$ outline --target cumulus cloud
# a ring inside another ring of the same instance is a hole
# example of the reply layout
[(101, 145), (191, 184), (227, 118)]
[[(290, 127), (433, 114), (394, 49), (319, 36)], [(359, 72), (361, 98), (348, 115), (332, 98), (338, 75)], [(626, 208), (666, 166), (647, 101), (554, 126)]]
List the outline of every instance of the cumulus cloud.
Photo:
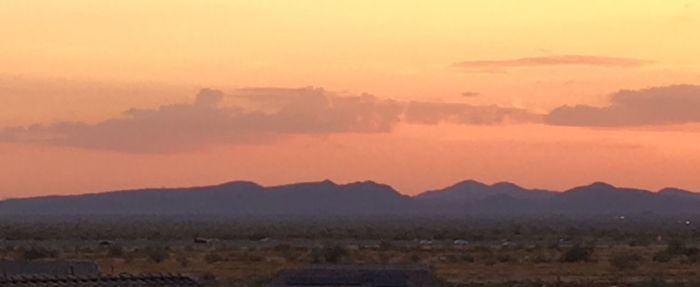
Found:
[(437, 124), (443, 122), (466, 124), (494, 124), (514, 122), (527, 122), (539, 120), (539, 116), (520, 109), (491, 106), (478, 106), (455, 103), (403, 102), (378, 98), (371, 95), (344, 96), (318, 88), (249, 88), (236, 90), (226, 94), (218, 90), (202, 89), (192, 103), (164, 105), (156, 109), (132, 109), (124, 112), (122, 116), (113, 118), (94, 124), (75, 122), (62, 122), (46, 125), (36, 125), (0, 130), (0, 141), (34, 143), (141, 153), (166, 152), (191, 149), (208, 144), (234, 144), (271, 141), (289, 135), (347, 133), (377, 133), (390, 132), (395, 125), (402, 121), (417, 124)]
[(210, 107), (216, 107), (222, 101), (224, 97), (223, 93), (217, 90), (209, 89), (202, 89), (197, 96), (194, 104), (195, 106)]
[(557, 56), (535, 57), (529, 57), (513, 59), (497, 60), (485, 60), (465, 61), (453, 64), (456, 67), (470, 70), (489, 71), (496, 69), (526, 67), (566, 66), (584, 66), (607, 67), (613, 67), (628, 68), (642, 66), (652, 62), (638, 59), (611, 57), (583, 55), (559, 55)]
[[(110, 119), (96, 124), (69, 122), (7, 129), (0, 131), (0, 141), (29, 142), (133, 152), (164, 152), (185, 149), (212, 143), (242, 143), (266, 140), (289, 134), (318, 134), (352, 132), (370, 133), (375, 132), (387, 132), (399, 119), (402, 109), (399, 103), (389, 100), (383, 100), (367, 95), (348, 97), (340, 97), (320, 89), (304, 88), (300, 89), (261, 90), (236, 92), (228, 96), (218, 90), (202, 89), (192, 104), (163, 105), (157, 109), (133, 109), (126, 112), (122, 117)], [(226, 96), (238, 100), (246, 100), (254, 105), (272, 107), (268, 110), (233, 106), (225, 107), (221, 105)]]
[(700, 86), (684, 85), (674, 85), (676, 86), (657, 87), (640, 90), (624, 90), (613, 94), (609, 105), (604, 107), (596, 107), (583, 105), (571, 106), (563, 106), (555, 109), (546, 116), (545, 121), (550, 124), (557, 125), (580, 126), (611, 127), (695, 123), (700, 121)]

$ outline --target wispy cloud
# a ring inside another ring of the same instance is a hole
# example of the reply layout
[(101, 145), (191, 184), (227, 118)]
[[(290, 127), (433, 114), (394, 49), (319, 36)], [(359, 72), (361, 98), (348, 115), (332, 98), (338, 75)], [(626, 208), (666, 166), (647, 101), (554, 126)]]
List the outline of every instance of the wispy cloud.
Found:
[(584, 105), (570, 106), (563, 106), (555, 109), (548, 114), (545, 119), (546, 123), (554, 125), (611, 127), (696, 123), (700, 121), (700, 86), (686, 85), (674, 85), (676, 86), (657, 87), (640, 90), (623, 90), (612, 95), (610, 105), (602, 107), (596, 107)]
[(492, 71), (500, 69), (512, 68), (531, 67), (564, 66), (584, 66), (629, 68), (643, 66), (651, 63), (651, 61), (637, 59), (586, 55), (556, 55), (558, 56), (529, 57), (513, 59), (493, 60), (476, 60), (459, 62), (454, 64), (455, 67), (465, 69), (469, 71)]
[(475, 92), (467, 91), (460, 94), (464, 97), (470, 98), (471, 97), (475, 97), (479, 95), (479, 93)]
[(483, 106), (458, 103), (409, 102), (406, 107), (405, 120), (410, 123), (427, 124), (438, 124), (443, 122), (473, 125), (491, 125), (509, 123), (540, 122), (542, 120), (542, 116), (523, 109), (502, 107), (494, 105)]

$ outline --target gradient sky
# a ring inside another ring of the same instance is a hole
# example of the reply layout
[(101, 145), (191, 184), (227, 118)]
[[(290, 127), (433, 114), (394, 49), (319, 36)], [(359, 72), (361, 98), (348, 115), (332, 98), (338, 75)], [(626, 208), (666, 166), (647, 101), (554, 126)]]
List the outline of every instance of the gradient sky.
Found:
[(369, 179), (389, 184), (406, 194), (413, 194), (470, 178), (486, 182), (511, 181), (527, 187), (563, 189), (596, 181), (652, 189), (673, 186), (700, 192), (700, 36), (700, 1), (602, 1), (358, 1), (184, 1), (0, 0), (0, 198), (79, 193), (146, 187), (203, 185), (242, 179), (267, 185), (328, 179), (345, 182)]

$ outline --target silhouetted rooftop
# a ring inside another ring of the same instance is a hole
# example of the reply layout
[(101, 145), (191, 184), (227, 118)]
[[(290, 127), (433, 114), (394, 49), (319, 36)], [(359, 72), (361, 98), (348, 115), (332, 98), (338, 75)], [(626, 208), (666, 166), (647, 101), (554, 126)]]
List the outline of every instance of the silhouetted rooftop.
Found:
[(9, 277), (23, 275), (63, 275), (86, 276), (95, 276), (99, 274), (98, 266), (94, 262), (71, 261), (30, 261), (18, 260), (16, 261), (0, 261), (0, 277)]
[(131, 275), (109, 276), (22, 276), (16, 277), (0, 278), (0, 286), (5, 287), (103, 287), (197, 287), (201, 286), (197, 282), (190, 278), (182, 275), (160, 274), (153, 274), (151, 275)]
[(293, 286), (347, 286), (390, 287), (425, 287), (432, 286), (432, 275), (430, 269), (420, 266), (393, 266), (371, 265), (367, 266), (357, 265), (315, 265), (295, 270), (284, 271), (277, 279), (273, 281), (272, 287)]

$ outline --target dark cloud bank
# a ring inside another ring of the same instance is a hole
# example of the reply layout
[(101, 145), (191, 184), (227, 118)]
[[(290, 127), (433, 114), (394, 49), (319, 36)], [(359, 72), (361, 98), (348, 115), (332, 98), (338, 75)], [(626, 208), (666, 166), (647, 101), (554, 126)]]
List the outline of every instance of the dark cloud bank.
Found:
[(595, 107), (583, 105), (559, 107), (548, 114), (545, 119), (546, 123), (554, 125), (608, 127), (616, 127), (673, 124), (683, 124), (700, 122), (700, 86), (684, 85), (676, 85), (677, 86), (658, 87), (635, 91), (625, 90), (613, 94), (609, 105), (604, 107)]
[[(384, 99), (365, 94), (358, 96), (342, 96), (317, 88), (253, 88), (237, 90), (230, 94), (215, 90), (202, 89), (193, 103), (187, 104), (164, 105), (157, 109), (135, 109), (125, 112), (122, 117), (110, 119), (96, 124), (69, 122), (7, 129), (0, 131), (0, 141), (11, 142), (25, 142), (131, 152), (162, 152), (184, 150), (207, 144), (232, 144), (269, 141), (286, 135), (301, 134), (364, 133), (388, 132), (404, 118), (411, 123), (435, 124), (439, 122), (452, 122), (472, 124), (495, 124), (505, 121), (512, 116), (520, 117), (529, 114), (527, 111), (493, 106), (482, 107), (463, 104), (407, 103)], [(223, 105), (226, 100), (234, 105)]]
[(379, 98), (365, 94), (357, 96), (343, 96), (318, 88), (262, 88), (240, 89), (228, 94), (216, 90), (202, 89), (191, 104), (164, 105), (157, 109), (131, 109), (120, 117), (93, 124), (74, 122), (64, 122), (47, 125), (37, 125), (0, 130), (0, 141), (45, 144), (141, 153), (166, 152), (191, 149), (208, 144), (233, 144), (266, 142), (290, 135), (348, 133), (378, 133), (389, 132), (400, 122), (432, 125), (442, 123), (451, 123), (473, 125), (492, 125), (510, 123), (544, 123), (554, 125), (606, 127), (616, 127), (700, 122), (700, 86), (683, 85), (653, 88), (636, 91), (621, 91), (612, 95), (610, 105), (605, 107), (579, 106), (562, 106), (545, 115), (537, 114), (523, 109), (454, 103), (418, 102), (404, 102)]

